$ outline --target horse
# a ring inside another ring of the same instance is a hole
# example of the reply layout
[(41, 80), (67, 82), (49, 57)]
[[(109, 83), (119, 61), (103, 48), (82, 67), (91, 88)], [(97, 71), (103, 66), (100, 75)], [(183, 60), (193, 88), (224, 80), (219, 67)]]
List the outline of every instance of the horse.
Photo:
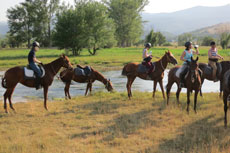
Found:
[(229, 99), (230, 93), (230, 70), (228, 70), (224, 75), (222, 84), (223, 90), (223, 94), (224, 110), (225, 114), (224, 121), (225, 127), (227, 127), (227, 113), (228, 107), (227, 103)]
[[(222, 70), (221, 71), (217, 76), (217, 77), (220, 82), (220, 91), (219, 96), (221, 97), (223, 89), (222, 86), (224, 77), (223, 77), (226, 71), (228, 71), (230, 68), (230, 61), (223, 61), (219, 62), (220, 65)], [(209, 67), (208, 64), (203, 63), (199, 63), (199, 67), (202, 71), (203, 72), (202, 76), (201, 80), (202, 78), (202, 85), (205, 79), (212, 81), (213, 81), (212, 74), (212, 72), (208, 74), (206, 73), (205, 73), (207, 69), (210, 69), (210, 65)], [(202, 92), (200, 89), (200, 94), (202, 97)]]
[(95, 70), (91, 67), (92, 72), (91, 72), (90, 76), (76, 75), (75, 75), (74, 71), (68, 70), (69, 69), (64, 70), (60, 73), (60, 77), (63, 82), (65, 83), (65, 87), (64, 89), (66, 100), (67, 98), (71, 99), (71, 97), (69, 91), (69, 90), (71, 83), (72, 80), (79, 83), (87, 83), (86, 91), (85, 92), (85, 97), (87, 94), (89, 89), (91, 94), (92, 88), (92, 84), (93, 84), (95, 80), (102, 82), (105, 86), (105, 87), (109, 92), (113, 90), (113, 86), (110, 80), (111, 79), (106, 79), (101, 73)]
[[(35, 79), (25, 79), (24, 70), (24, 68), (22, 67), (17, 67), (19, 66), (8, 69), (5, 73), (4, 76), (2, 79), (2, 85), (6, 90), (4, 94), (4, 108), (6, 113), (8, 113), (6, 101), (8, 99), (10, 106), (11, 109), (15, 111), (15, 110), (12, 104), (11, 98), (15, 88), (18, 83), (20, 83), (28, 87), (35, 88)], [(68, 57), (63, 54), (59, 58), (48, 64), (43, 65), (44, 71), (45, 69), (45, 75), (42, 79), (41, 77), (41, 84), (43, 88), (44, 92), (44, 107), (47, 111), (48, 110), (47, 105), (47, 99), (48, 89), (49, 87), (52, 83), (54, 79), (54, 76), (57, 74), (61, 67), (66, 67), (64, 68), (72, 69), (72, 66), (68, 58)]]
[[(191, 61), (189, 65), (190, 68), (189, 69), (188, 73), (186, 74), (186, 78), (185, 85), (187, 89), (187, 112), (189, 113), (190, 95), (190, 93), (194, 90), (195, 90), (194, 101), (194, 110), (196, 114), (196, 112), (197, 96), (199, 91), (200, 91), (202, 83), (201, 80), (201, 75), (199, 71), (198, 63), (197, 62), (199, 58), (197, 56), (196, 60), (192, 60), (194, 59), (191, 57)], [(178, 87), (176, 94), (177, 99), (177, 103), (179, 103), (179, 95), (181, 91), (181, 89), (179, 86), (180, 80), (176, 75), (176, 71), (182, 66), (178, 66), (171, 69), (170, 70), (168, 76), (168, 84), (166, 85), (167, 103), (168, 105), (169, 101), (170, 91), (173, 84), (176, 83)]]
[[(176, 65), (177, 63), (177, 61), (173, 55), (170, 51), (167, 51), (163, 56), (161, 59), (154, 63), (155, 67), (155, 71), (153, 71), (150, 75), (151, 79), (150, 80), (154, 81), (153, 93), (153, 97), (155, 96), (156, 88), (158, 82), (159, 82), (163, 96), (164, 100), (165, 98), (164, 90), (163, 86), (163, 82), (164, 72), (168, 64), (169, 63), (173, 63), (171, 64)], [(136, 70), (138, 70), (139, 63), (127, 63), (129, 64), (125, 65), (122, 71), (122, 75), (127, 76), (127, 82), (126, 86), (128, 94), (129, 99), (131, 99), (132, 95), (132, 93), (131, 88), (132, 84), (136, 78), (137, 77), (138, 77), (144, 80), (148, 80), (147, 78), (148, 74), (144, 73), (140, 73)]]

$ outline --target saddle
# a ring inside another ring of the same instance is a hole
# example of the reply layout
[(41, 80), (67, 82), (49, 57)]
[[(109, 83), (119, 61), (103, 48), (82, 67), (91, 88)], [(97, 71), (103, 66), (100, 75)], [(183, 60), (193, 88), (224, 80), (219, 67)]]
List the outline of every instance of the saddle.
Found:
[[(140, 73), (148, 73), (151, 67), (149, 68), (148, 69), (145, 62), (142, 62), (142, 63), (138, 65), (138, 67), (137, 72)], [(152, 63), (153, 71), (154, 73), (155, 69), (155, 63)]]
[(87, 66), (83, 68), (78, 67), (74, 69), (74, 74), (77, 76), (90, 76), (92, 72), (92, 68), (91, 70), (90, 66)]
[[(29, 65), (28, 65), (22, 69), (24, 69), (24, 75), (25, 79), (35, 79), (36, 77), (35, 72), (31, 69)], [(43, 78), (45, 75), (45, 71), (43, 67), (39, 65), (40, 71), (41, 69), (42, 74), (41, 78)]]

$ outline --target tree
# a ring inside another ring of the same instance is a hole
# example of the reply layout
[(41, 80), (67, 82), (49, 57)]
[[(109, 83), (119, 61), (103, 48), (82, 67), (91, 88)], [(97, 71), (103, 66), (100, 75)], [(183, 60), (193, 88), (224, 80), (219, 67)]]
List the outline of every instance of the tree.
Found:
[(194, 39), (192, 35), (193, 34), (188, 33), (184, 33), (184, 34), (178, 36), (178, 45), (180, 46), (184, 46), (185, 42), (189, 41), (193, 41)]
[(138, 42), (142, 33), (142, 19), (140, 15), (140, 12), (142, 12), (144, 7), (148, 4), (148, 0), (103, 0), (103, 1), (107, 6), (109, 10), (110, 16), (115, 22), (116, 32), (115, 30), (115, 35), (118, 42), (118, 45), (123, 47), (130, 46), (134, 43)]
[[(110, 18), (108, 18), (107, 11), (107, 9), (104, 4), (101, 3), (96, 1), (89, 1), (85, 3), (84, 11), (85, 13), (84, 21), (85, 19), (85, 32), (86, 30), (85, 38), (87, 39), (86, 48), (87, 46), (89, 52), (91, 55), (95, 55), (97, 50), (103, 47), (112, 47), (116, 42), (114, 35), (115, 29), (113, 20)], [(93, 51), (90, 50), (93, 49)]]
[(32, 27), (33, 23), (35, 20), (35, 15), (34, 10), (36, 9), (35, 5), (33, 5), (34, 0), (26, 0), (26, 1), (15, 6), (15, 8), (11, 8), (7, 10), (8, 23), (10, 31), (9, 30), (10, 35), (16, 37), (20, 37), (20, 40), (23, 41), (18, 43), (21, 43), (27, 41), (27, 45), (29, 48), (32, 35), (32, 31), (33, 31)]
[(56, 45), (61, 49), (71, 50), (74, 56), (79, 55), (81, 50), (86, 44), (85, 42), (86, 42), (84, 27), (85, 27), (84, 17), (84, 13), (80, 7), (82, 6), (78, 6), (78, 8), (74, 9), (71, 8), (66, 10), (63, 10), (63, 12), (57, 16), (57, 22), (55, 26), (54, 31), (53, 40), (55, 44)]
[(226, 33), (222, 33), (220, 36), (220, 44), (223, 49), (227, 49), (228, 45), (230, 42), (230, 34), (229, 34), (225, 32)]
[(216, 40), (214, 38), (210, 36), (207, 36), (203, 38), (201, 45), (204, 46), (210, 46), (210, 44), (213, 40), (214, 41)]
[(146, 42), (150, 42), (152, 45), (153, 46), (157, 46), (157, 45), (161, 46), (162, 44), (166, 42), (166, 40), (165, 36), (162, 36), (164, 35), (160, 32), (154, 32), (153, 28), (148, 35), (146, 37)]

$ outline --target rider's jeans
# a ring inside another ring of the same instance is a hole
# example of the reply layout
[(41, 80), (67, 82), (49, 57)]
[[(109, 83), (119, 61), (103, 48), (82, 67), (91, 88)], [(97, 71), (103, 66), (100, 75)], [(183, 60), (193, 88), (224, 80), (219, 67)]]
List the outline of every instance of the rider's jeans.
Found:
[(35, 71), (35, 72), (37, 76), (37, 77), (41, 78), (42, 74), (42, 73), (39, 67), (37, 67), (39, 66), (34, 63), (29, 63), (30, 68)]

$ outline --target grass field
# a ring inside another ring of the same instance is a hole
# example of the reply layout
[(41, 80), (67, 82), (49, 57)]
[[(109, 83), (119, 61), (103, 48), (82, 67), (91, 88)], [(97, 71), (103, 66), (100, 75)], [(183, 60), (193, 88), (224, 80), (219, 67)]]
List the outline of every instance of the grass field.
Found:
[[(142, 62), (142, 48), (113, 48), (111, 49), (107, 49), (99, 50), (96, 56), (90, 56), (86, 50), (83, 50), (81, 56), (77, 57), (69, 56), (72, 63), (75, 64), (90, 65), (94, 67), (99, 70), (110, 70), (121, 69), (124, 64), (131, 62)], [(16, 66), (22, 66), (27, 64), (27, 57), (29, 50), (27, 49), (21, 49), (19, 50), (0, 50), (0, 70), (4, 70), (11, 67)], [(42, 61), (44, 64), (56, 59), (60, 54), (64, 53), (64, 50), (50, 49), (41, 49), (37, 54), (38, 59)], [(185, 47), (180, 47), (176, 48), (172, 47), (168, 48), (153, 48), (149, 49), (153, 52), (153, 55), (159, 57), (163, 56), (165, 51), (170, 50), (175, 56), (180, 64), (183, 64), (179, 59), (181, 54)], [(200, 47), (200, 62), (204, 62), (207, 63), (207, 55), (208, 47)], [(230, 60), (230, 52), (227, 50), (220, 50), (219, 53), (226, 58), (224, 60)], [(159, 60), (157, 58), (153, 58), (153, 61)]]
[(49, 111), (44, 111), (42, 101), (37, 101), (26, 103), (20, 103), (14, 104), (17, 112), (4, 113), (2, 103), (0, 107), (0, 153), (97, 153), (229, 153), (230, 147), (230, 120), (227, 129), (224, 128), (223, 117), (224, 117), (222, 100), (219, 99), (217, 93), (204, 94), (204, 98), (198, 97), (198, 114), (193, 113), (193, 101), (191, 104), (189, 116), (186, 112), (186, 102), (185, 95), (181, 96), (181, 105), (177, 106), (174, 93), (168, 107), (159, 92), (153, 100), (150, 93), (146, 93), (134, 92), (134, 96), (132, 100), (128, 100), (126, 93), (107, 93), (97, 92), (93, 96), (83, 97), (76, 97), (72, 100), (64, 100), (60, 99), (53, 102), (48, 102)]

